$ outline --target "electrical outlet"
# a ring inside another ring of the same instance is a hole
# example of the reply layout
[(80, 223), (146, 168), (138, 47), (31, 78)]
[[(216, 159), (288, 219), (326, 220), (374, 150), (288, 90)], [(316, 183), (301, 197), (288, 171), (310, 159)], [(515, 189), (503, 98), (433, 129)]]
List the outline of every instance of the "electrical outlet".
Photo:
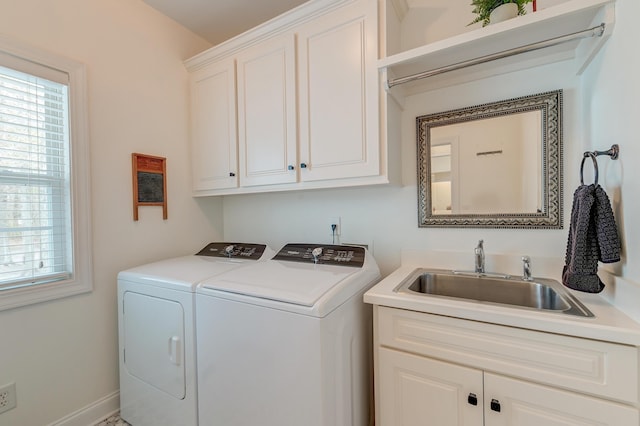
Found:
[[(328, 230), (330, 235), (340, 236), (341, 234), (341, 218), (339, 217), (331, 217), (330, 219), (329, 217)], [(336, 225), (335, 233), (332, 227), (333, 225)]]
[(17, 403), (15, 383), (11, 383), (0, 387), (0, 413), (2, 413), (12, 409), (16, 407)]

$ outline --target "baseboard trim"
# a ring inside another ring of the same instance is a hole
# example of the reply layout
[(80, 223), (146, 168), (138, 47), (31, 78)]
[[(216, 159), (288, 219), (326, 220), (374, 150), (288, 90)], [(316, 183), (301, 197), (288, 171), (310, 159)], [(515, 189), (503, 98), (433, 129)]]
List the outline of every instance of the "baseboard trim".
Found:
[(70, 414), (59, 420), (52, 423), (47, 426), (93, 426), (112, 415), (118, 412), (119, 408), (119, 390), (112, 393)]

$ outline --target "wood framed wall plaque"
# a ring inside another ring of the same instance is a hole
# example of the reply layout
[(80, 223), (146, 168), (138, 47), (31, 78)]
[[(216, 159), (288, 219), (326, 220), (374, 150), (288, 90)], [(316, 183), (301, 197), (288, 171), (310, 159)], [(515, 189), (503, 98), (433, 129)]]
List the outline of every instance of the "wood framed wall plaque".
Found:
[(133, 215), (134, 221), (138, 221), (138, 206), (163, 206), (163, 219), (167, 219), (168, 215), (167, 210), (166, 169), (166, 158), (141, 154), (137, 153), (132, 153), (133, 203)]

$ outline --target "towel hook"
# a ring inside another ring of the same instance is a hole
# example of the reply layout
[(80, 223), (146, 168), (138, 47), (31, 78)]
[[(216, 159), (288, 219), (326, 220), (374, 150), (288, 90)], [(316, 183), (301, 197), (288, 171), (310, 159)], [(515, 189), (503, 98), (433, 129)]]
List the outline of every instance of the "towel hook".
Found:
[(609, 150), (603, 151), (592, 151), (595, 156), (605, 155), (609, 156), (613, 160), (614, 160), (618, 159), (619, 155), (619, 151), (620, 149), (618, 144), (613, 144)]
[(594, 185), (598, 185), (598, 168), (597, 159), (596, 156), (598, 155), (593, 152), (586, 152), (583, 154), (583, 158), (581, 163), (580, 172), (580, 179), (581, 185), (584, 185), (583, 172), (585, 161), (587, 157), (591, 157), (594, 169)]

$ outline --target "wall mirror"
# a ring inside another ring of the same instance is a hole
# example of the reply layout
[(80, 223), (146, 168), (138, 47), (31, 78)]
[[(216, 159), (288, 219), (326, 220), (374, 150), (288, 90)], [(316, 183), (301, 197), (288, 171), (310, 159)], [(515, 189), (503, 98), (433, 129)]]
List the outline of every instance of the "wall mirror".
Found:
[(562, 90), (544, 93), (417, 117), (418, 180), (419, 227), (533, 228), (562, 229)]

